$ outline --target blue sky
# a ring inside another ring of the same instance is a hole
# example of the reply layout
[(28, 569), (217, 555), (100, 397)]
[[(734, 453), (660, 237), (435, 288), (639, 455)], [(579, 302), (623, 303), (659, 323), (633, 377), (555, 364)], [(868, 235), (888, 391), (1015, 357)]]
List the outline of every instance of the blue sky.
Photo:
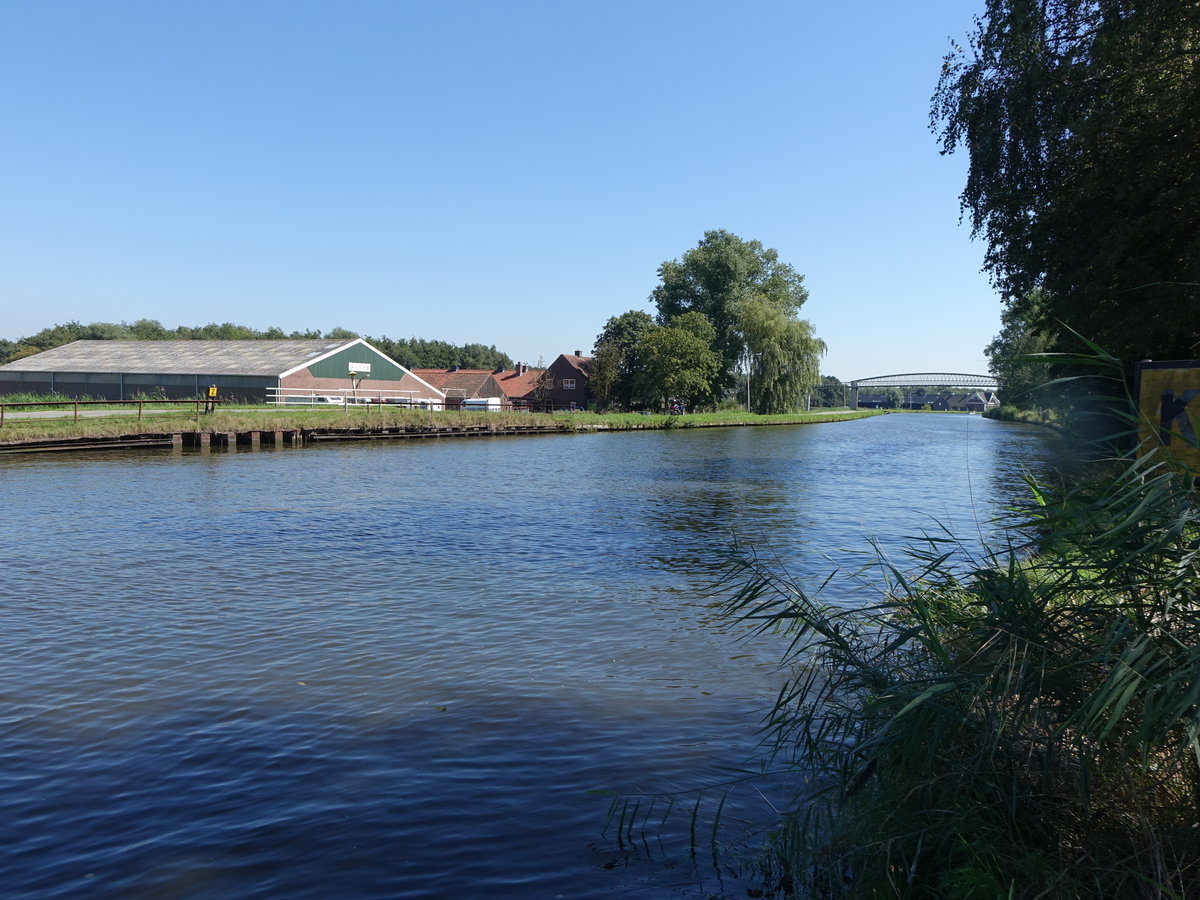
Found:
[(590, 347), (609, 316), (648, 306), (660, 262), (681, 256), (713, 227), (762, 241), (805, 276), (811, 299), (801, 311), (830, 348), (821, 370), (845, 379), (911, 371), (986, 372), (982, 349), (999, 328), (1000, 302), (980, 269), (983, 247), (958, 220), (966, 157), (942, 157), (928, 123), (929, 100), (951, 38), (964, 39), (980, 4), (961, 0), (810, 2), (590, 2), (457, 2), (254, 0), (188, 2), (63, 0), (6, 0), (0, 6), (0, 140), (0, 337), (15, 339), (60, 322), (159, 320), (169, 327), (231, 321), (259, 328), (346, 328), (365, 334), (489, 343), (527, 363)]

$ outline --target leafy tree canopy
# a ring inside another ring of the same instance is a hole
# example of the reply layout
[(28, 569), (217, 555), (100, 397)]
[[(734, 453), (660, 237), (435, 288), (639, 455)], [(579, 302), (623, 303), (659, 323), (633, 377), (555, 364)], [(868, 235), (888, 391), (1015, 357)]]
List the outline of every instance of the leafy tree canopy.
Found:
[(822, 407), (840, 407), (845, 405), (845, 389), (840, 379), (835, 376), (823, 375), (818, 385), (813, 390), (813, 404)]
[(614, 406), (628, 409), (644, 404), (647, 400), (638, 393), (638, 374), (641, 369), (639, 346), (644, 336), (656, 326), (649, 312), (631, 310), (609, 319), (596, 339), (589, 383), (589, 388), (601, 409)]
[(665, 325), (684, 313), (697, 311), (710, 321), (717, 334), (712, 345), (721, 358), (716, 387), (729, 388), (746, 351), (746, 344), (742, 325), (743, 303), (767, 304), (787, 316), (794, 316), (808, 296), (802, 277), (789, 265), (779, 261), (777, 250), (763, 247), (758, 240), (745, 241), (725, 230), (707, 231), (697, 246), (689, 250), (680, 259), (663, 262), (658, 271), (660, 282), (649, 298), (657, 306), (659, 323)]
[[(961, 199), (975, 232), (986, 237), (985, 266), (1018, 320), (1054, 338), (1059, 350), (1079, 349), (1068, 328), (1097, 342), (1128, 363), (1140, 358), (1194, 357), (1200, 341), (1200, 127), (1200, 2), (1196, 0), (988, 0), (967, 47), (948, 54), (932, 105), (931, 122), (940, 133), (944, 153), (964, 148), (969, 155), (969, 174)], [(1027, 305), (1037, 288), (1043, 290), (1037, 308)]]
[(648, 402), (639, 394), (637, 374), (642, 368), (638, 347), (643, 337), (654, 328), (654, 320), (647, 311), (630, 310), (608, 320), (596, 340), (588, 386), (600, 409), (615, 407), (630, 409)]
[(1011, 305), (1001, 314), (1002, 330), (985, 349), (989, 362), (989, 372), (1000, 381), (1000, 395), (1004, 401), (1027, 409), (1039, 405), (1043, 400), (1043, 386), (1052, 379), (1051, 365), (1032, 357), (1052, 350), (1053, 335), (1046, 332), (1040, 323), (1043, 319), (1044, 296), (1040, 290), (1034, 290), (1021, 306)]
[(705, 316), (697, 312), (689, 312), (675, 318), (667, 325), (652, 327), (640, 340), (637, 351), (641, 364), (638, 376), (638, 392), (647, 397), (653, 397), (665, 410), (672, 399), (681, 399), (689, 409), (712, 399), (714, 385), (720, 374), (720, 355), (712, 346), (717, 332)]
[(367, 341), (407, 368), (450, 368), (454, 366), (482, 369), (511, 368), (514, 362), (508, 355), (498, 351), (495, 347), (475, 343), (456, 345), (443, 341), (415, 338), (393, 340), (387, 337), (366, 337)]

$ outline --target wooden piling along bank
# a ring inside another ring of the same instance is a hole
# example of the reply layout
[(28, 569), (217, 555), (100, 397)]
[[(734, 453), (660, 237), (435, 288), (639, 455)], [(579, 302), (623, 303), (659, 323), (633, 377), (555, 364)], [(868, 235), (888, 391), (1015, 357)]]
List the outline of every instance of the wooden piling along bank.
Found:
[(207, 452), (302, 446), (333, 441), (350, 441), (508, 435), (551, 434), (571, 434), (570, 430), (551, 425), (524, 425), (496, 427), (485, 425), (410, 428), (402, 426), (370, 428), (332, 428), (238, 431), (200, 431), (126, 435), (122, 436), (49, 439), (0, 444), (0, 453), (17, 453), (106, 450), (138, 448), (171, 448), (176, 450), (191, 449)]

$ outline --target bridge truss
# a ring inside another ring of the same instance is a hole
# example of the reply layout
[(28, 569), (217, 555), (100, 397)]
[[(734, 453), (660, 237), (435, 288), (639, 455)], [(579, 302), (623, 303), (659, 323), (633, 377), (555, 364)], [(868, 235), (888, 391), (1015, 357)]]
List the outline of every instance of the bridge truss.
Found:
[(878, 376), (854, 380), (848, 383), (854, 388), (897, 387), (943, 387), (952, 389), (975, 390), (990, 390), (994, 391), (998, 389), (998, 380), (992, 376), (957, 373), (905, 373), (901, 374)]
[(998, 380), (992, 376), (960, 373), (905, 373), (857, 379), (848, 383), (851, 389), (850, 408), (857, 409), (860, 389), (887, 388), (891, 387), (900, 388), (933, 387), (955, 390), (976, 391), (996, 391), (998, 387)]

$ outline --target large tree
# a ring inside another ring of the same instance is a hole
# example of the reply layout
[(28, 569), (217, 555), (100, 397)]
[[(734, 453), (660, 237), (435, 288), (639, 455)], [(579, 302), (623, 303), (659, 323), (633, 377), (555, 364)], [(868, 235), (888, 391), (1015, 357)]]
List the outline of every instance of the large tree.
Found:
[(823, 375), (813, 391), (813, 397), (814, 405), (825, 407), (840, 407), (845, 405), (845, 387), (837, 376)]
[(713, 346), (720, 356), (721, 366), (717, 382), (718, 390), (732, 386), (747, 349), (742, 319), (746, 303), (766, 304), (793, 318), (808, 296), (803, 279), (790, 265), (779, 261), (777, 250), (766, 248), (757, 240), (745, 241), (725, 230), (711, 230), (706, 232), (697, 246), (689, 250), (680, 259), (663, 262), (658, 271), (660, 282), (649, 297), (658, 309), (660, 323), (665, 324), (685, 312), (700, 312), (713, 324), (716, 334)]
[[(944, 153), (965, 148), (971, 165), (961, 201), (975, 232), (986, 238), (985, 265), (1017, 319), (1056, 337), (1059, 349), (1080, 349), (1069, 328), (1094, 340), (1129, 363), (1142, 357), (1171, 358), (1194, 356), (1200, 343), (1200, 72), (1200, 0), (988, 0), (967, 48), (957, 48), (947, 57), (933, 103), (932, 124), (940, 130)], [(1033, 310), (1026, 302), (1039, 287), (1043, 292), (1040, 308)]]
[(631, 310), (610, 318), (596, 339), (589, 388), (601, 409), (613, 406), (630, 409), (644, 399), (637, 394), (638, 374), (641, 368), (639, 345), (643, 337), (656, 326), (648, 312)]
[(720, 375), (720, 356), (713, 348), (717, 333), (705, 315), (692, 311), (677, 316), (667, 325), (653, 327), (641, 337), (637, 351), (639, 357), (638, 390), (642, 395), (653, 398), (666, 411), (672, 399), (681, 400), (688, 409), (711, 401), (714, 383)]
[(1041, 290), (1035, 290), (1020, 306), (1012, 305), (1004, 310), (1001, 317), (1002, 330), (985, 349), (989, 362), (989, 370), (999, 381), (1001, 398), (1004, 402), (1025, 408), (1030, 408), (1054, 401), (1044, 395), (1044, 387), (1052, 378), (1051, 366), (1047, 361), (1038, 359), (1038, 355), (1052, 350), (1054, 336), (1046, 332), (1040, 322), (1044, 319), (1043, 310), (1044, 299)]

